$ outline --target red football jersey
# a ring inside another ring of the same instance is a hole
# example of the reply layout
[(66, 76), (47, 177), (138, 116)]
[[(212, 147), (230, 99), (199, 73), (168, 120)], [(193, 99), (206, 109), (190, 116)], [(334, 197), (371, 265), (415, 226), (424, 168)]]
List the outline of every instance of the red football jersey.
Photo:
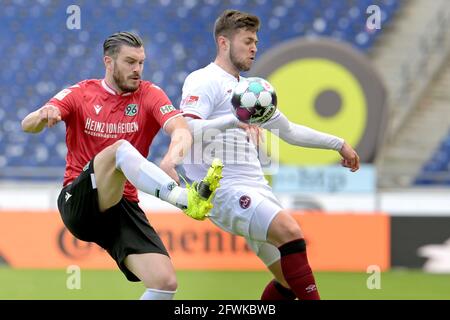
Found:
[[(121, 139), (128, 140), (145, 158), (148, 156), (150, 144), (159, 130), (170, 119), (181, 114), (173, 106), (166, 94), (160, 88), (148, 81), (141, 81), (139, 87), (135, 92), (118, 94), (106, 84), (105, 80), (92, 79), (83, 81), (56, 94), (47, 104), (54, 105), (60, 109), (62, 119), (66, 125), (66, 142), (67, 146), (66, 169), (64, 177), (64, 186), (70, 183), (79, 175), (83, 168), (92, 158), (106, 147)], [(127, 181), (123, 196), (132, 201), (138, 201), (136, 188)]]

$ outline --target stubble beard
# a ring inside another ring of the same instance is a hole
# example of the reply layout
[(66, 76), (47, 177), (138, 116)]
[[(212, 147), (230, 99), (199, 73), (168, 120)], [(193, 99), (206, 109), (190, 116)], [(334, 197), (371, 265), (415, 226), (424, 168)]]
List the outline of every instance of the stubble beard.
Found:
[(126, 80), (124, 75), (120, 73), (116, 64), (114, 66), (113, 79), (115, 82), (115, 83), (120, 90), (125, 93), (129, 92), (133, 92), (137, 90), (138, 89), (138, 85), (136, 86), (131, 86), (127, 85)]
[(234, 49), (232, 45), (230, 45), (230, 47), (229, 58), (234, 67), (240, 72), (245, 71), (249, 71), (251, 67), (251, 65), (246, 65), (244, 61), (240, 61), (235, 57), (238, 56), (234, 54)]

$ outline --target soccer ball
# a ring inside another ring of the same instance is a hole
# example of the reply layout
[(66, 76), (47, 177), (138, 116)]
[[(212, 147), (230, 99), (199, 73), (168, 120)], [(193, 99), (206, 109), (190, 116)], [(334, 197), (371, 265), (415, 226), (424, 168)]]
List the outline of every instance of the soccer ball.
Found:
[(242, 79), (233, 90), (231, 99), (232, 107), (232, 111), (237, 118), (242, 122), (249, 124), (262, 124), (268, 121), (276, 111), (277, 99), (276, 93), (273, 87), (267, 80), (256, 77), (249, 77), (251, 78)]

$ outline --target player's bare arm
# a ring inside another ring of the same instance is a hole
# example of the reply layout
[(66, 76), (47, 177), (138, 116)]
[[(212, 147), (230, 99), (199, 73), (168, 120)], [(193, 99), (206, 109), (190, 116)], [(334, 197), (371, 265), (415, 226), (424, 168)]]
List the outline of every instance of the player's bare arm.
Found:
[(61, 114), (60, 110), (56, 107), (52, 105), (45, 105), (39, 109), (27, 115), (22, 121), (22, 127), (23, 131), (30, 133), (38, 133), (42, 131), (46, 126), (50, 128), (52, 127), (61, 120)]
[(168, 150), (166, 154), (162, 160), (160, 164), (160, 168), (165, 171), (168, 175), (178, 183), (179, 183), (179, 178), (177, 173), (175, 169), (176, 165), (180, 164), (183, 158), (184, 158), (192, 144), (192, 136), (190, 132), (189, 127), (184, 117), (180, 116), (171, 119), (168, 121), (164, 128), (167, 133), (171, 136), (171, 142)]

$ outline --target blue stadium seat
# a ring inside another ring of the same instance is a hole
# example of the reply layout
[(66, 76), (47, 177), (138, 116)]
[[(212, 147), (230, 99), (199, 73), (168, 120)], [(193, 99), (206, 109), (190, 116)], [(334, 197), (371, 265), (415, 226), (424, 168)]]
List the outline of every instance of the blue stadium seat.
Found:
[(416, 178), (414, 182), (415, 185), (441, 185), (445, 186), (450, 185), (450, 131), (447, 136), (443, 139), (436, 151), (424, 165), (421, 171)]
[[(13, 172), (18, 167), (39, 167), (65, 167), (64, 124), (42, 135), (28, 135), (21, 132), (20, 121), (26, 114), (40, 106), (61, 89), (86, 78), (102, 78), (104, 74), (102, 59), (102, 42), (106, 36), (121, 30), (136, 30), (144, 37), (148, 59), (143, 78), (154, 81), (164, 89), (175, 104), (179, 103), (182, 83), (189, 72), (207, 64), (214, 58), (215, 47), (211, 33), (216, 16), (223, 10), (231, 7), (255, 13), (262, 18), (263, 24), (259, 34), (260, 40), (259, 54), (278, 43), (296, 37), (308, 35), (319, 36), (330, 36), (350, 43), (363, 52), (371, 48), (380, 31), (370, 32), (365, 28), (366, 8), (373, 3), (378, 4), (383, 12), (384, 23), (388, 22), (399, 8), (401, 0), (285, 0), (275, 1), (213, 0), (117, 1), (81, 2), (81, 30), (70, 30), (66, 28), (66, 8), (74, 2), (69, 0), (28, 2), (16, 0), (3, 3), (0, 12), (0, 51), (3, 55), (0, 64), (0, 179), (4, 177), (1, 172)], [(167, 148), (168, 137), (160, 133), (155, 140), (151, 150), (150, 159), (158, 162)], [(35, 179), (46, 179), (44, 174)]]

